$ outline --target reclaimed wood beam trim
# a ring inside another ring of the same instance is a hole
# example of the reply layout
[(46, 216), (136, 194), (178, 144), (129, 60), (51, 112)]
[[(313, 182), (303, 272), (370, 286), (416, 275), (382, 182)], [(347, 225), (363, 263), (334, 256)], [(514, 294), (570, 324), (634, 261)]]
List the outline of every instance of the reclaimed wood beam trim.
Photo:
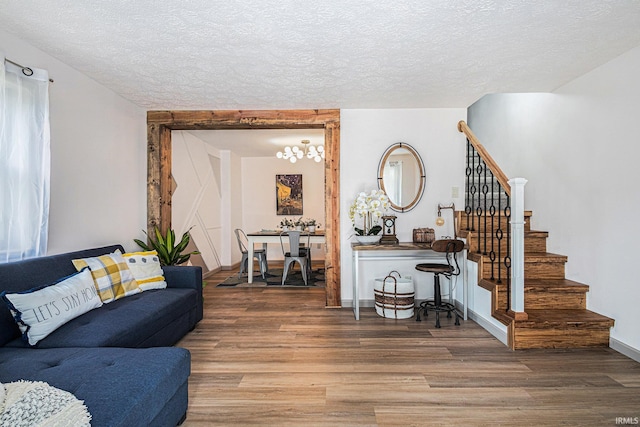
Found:
[(325, 252), (326, 303), (328, 307), (339, 307), (341, 303), (340, 286), (328, 286), (329, 283), (340, 283), (340, 224), (339, 197), (340, 145), (340, 123), (337, 121), (328, 122), (325, 128), (325, 209), (326, 239)]
[(222, 129), (288, 129), (311, 128), (324, 128), (326, 123), (339, 119), (339, 110), (237, 110), (201, 111), (148, 111), (147, 116), (148, 123), (154, 123), (167, 126), (173, 130)]
[(156, 225), (163, 231), (171, 226), (171, 203), (172, 189), (171, 166), (171, 130), (257, 129), (305, 129), (324, 128), (326, 156), (325, 161), (325, 204), (326, 246), (325, 250), (326, 286), (326, 307), (341, 307), (340, 258), (339, 198), (340, 109), (315, 109), (313, 110), (242, 110), (196, 111), (147, 111), (148, 174), (147, 215), (148, 219), (147, 229), (150, 236)]
[(153, 236), (155, 227), (157, 227), (164, 233), (171, 224), (171, 202), (172, 186), (170, 168), (171, 170), (171, 131), (165, 126), (154, 124), (148, 124), (147, 135), (147, 163), (148, 161), (147, 170), (148, 189), (147, 202), (147, 232), (149, 236)]

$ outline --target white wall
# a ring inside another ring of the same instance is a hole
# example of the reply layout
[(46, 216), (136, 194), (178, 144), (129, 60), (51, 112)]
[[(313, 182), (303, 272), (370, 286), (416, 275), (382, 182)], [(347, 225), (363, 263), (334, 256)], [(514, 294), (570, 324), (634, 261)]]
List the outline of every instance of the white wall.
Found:
[[(242, 227), (246, 232), (257, 231), (264, 229), (275, 230), (279, 228), (280, 221), (285, 218), (296, 219), (300, 216), (304, 219), (315, 218), (324, 229), (326, 223), (324, 217), (324, 163), (317, 163), (308, 159), (303, 159), (293, 164), (287, 161), (273, 157), (247, 157), (242, 159), (242, 204), (243, 208)], [(302, 174), (303, 194), (303, 215), (296, 215), (276, 215), (276, 188), (275, 177), (279, 174)], [(282, 250), (279, 245), (268, 245), (268, 260), (283, 260)], [(324, 248), (312, 247), (312, 259), (317, 260), (324, 259)]]
[(509, 177), (521, 176), (530, 180), (525, 188), (526, 207), (533, 211), (532, 228), (549, 231), (548, 251), (568, 255), (566, 277), (590, 285), (587, 301), (588, 309), (616, 319), (611, 332), (612, 341), (640, 352), (640, 290), (634, 265), (637, 252), (638, 213), (640, 209), (640, 200), (638, 196), (640, 145), (635, 127), (640, 111), (640, 46), (549, 94), (515, 94), (486, 96), (469, 108), (469, 125)]
[[(453, 235), (450, 221), (441, 228), (435, 226), (438, 203), (447, 204), (455, 202), (458, 209), (462, 209), (464, 202), (464, 174), (466, 146), (464, 135), (457, 131), (457, 121), (466, 119), (466, 110), (461, 108), (448, 109), (390, 109), (368, 110), (341, 110), (340, 184), (341, 240), (341, 297), (343, 305), (350, 306), (353, 299), (351, 259), (352, 225), (348, 217), (349, 207), (358, 192), (377, 188), (377, 172), (380, 159), (387, 148), (396, 142), (404, 142), (414, 147), (423, 159), (426, 171), (426, 188), (422, 199), (414, 210), (404, 213), (397, 213), (396, 229), (399, 241), (412, 241), (412, 229), (418, 227), (433, 227), (438, 235)], [(402, 275), (411, 274), (419, 283), (416, 297), (422, 299), (433, 294), (432, 278), (428, 274), (415, 272), (415, 262), (385, 262), (368, 263), (361, 280), (360, 298), (369, 302), (373, 300), (373, 286), (375, 277), (383, 277), (392, 270), (399, 270)], [(459, 198), (451, 198), (453, 186), (460, 188)]]
[(121, 242), (127, 250), (136, 249), (133, 238), (145, 239), (142, 230), (146, 228), (146, 112), (84, 75), (18, 38), (0, 31), (0, 50), (10, 59), (23, 65), (48, 70), (50, 78), (56, 80), (50, 87), (51, 157), (50, 217), (48, 253), (52, 254)]
[(219, 252), (221, 248), (222, 236), (222, 221), (221, 217), (222, 205), (222, 199), (219, 168), (215, 167), (220, 162), (218, 150), (186, 131), (172, 131), (172, 174), (177, 186), (172, 196), (172, 224), (178, 237), (191, 228), (190, 234), (202, 257), (205, 265), (202, 271), (206, 272), (221, 268)]

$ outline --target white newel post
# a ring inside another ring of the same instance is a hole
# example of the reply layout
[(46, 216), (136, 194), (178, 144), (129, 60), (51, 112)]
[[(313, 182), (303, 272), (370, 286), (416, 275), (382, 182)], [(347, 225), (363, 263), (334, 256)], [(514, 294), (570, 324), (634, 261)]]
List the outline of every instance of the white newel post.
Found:
[(524, 312), (524, 229), (525, 225), (524, 216), (524, 187), (527, 182), (525, 178), (514, 178), (508, 181), (511, 187), (511, 272), (511, 310), (514, 312)]

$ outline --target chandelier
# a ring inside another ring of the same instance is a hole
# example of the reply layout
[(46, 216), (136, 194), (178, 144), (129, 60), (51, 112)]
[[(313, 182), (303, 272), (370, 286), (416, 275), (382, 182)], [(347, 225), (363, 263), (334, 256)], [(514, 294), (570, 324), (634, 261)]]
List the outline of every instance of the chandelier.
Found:
[(309, 159), (313, 159), (315, 162), (319, 162), (325, 158), (325, 153), (324, 148), (321, 144), (317, 147), (311, 145), (309, 140), (302, 140), (303, 147), (294, 146), (292, 147), (286, 146), (283, 151), (278, 151), (276, 154), (276, 158), (288, 160), (292, 163), (296, 163), (297, 160), (305, 157)]

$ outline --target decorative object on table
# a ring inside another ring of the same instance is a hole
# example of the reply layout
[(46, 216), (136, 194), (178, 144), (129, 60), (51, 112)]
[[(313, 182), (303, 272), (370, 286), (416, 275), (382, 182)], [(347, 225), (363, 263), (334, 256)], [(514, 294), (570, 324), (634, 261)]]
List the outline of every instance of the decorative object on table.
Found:
[(391, 145), (384, 153), (380, 161), (378, 168), (378, 187), (385, 192), (389, 198), (390, 208), (395, 211), (402, 212), (406, 212), (414, 208), (420, 200), (424, 192), (426, 179), (425, 168), (421, 158), (417, 151), (411, 145), (401, 142)]
[[(136, 238), (133, 241), (146, 251), (156, 251), (161, 265), (166, 266), (178, 265), (186, 263), (192, 255), (200, 254), (200, 251), (194, 251), (184, 254), (183, 253), (190, 241), (189, 231), (194, 227), (189, 228), (183, 235), (179, 243), (176, 245), (175, 233), (173, 229), (168, 228), (164, 237), (156, 226), (155, 228), (155, 239), (148, 235), (149, 245)], [(143, 230), (146, 235), (147, 233)]]
[(433, 228), (414, 228), (413, 231), (413, 243), (424, 243), (431, 244), (435, 239), (435, 232)]
[(389, 273), (385, 278), (375, 280), (374, 290), (375, 298), (375, 309), (377, 314), (386, 318), (403, 319), (412, 318), (414, 314), (414, 301), (415, 293), (413, 281), (410, 277), (403, 277), (395, 270)]
[[(389, 207), (389, 200), (383, 190), (372, 190), (368, 193), (364, 192), (360, 192), (350, 207), (349, 216), (352, 222), (356, 238), (361, 243), (376, 243), (382, 237), (378, 235), (382, 229), (379, 223), (384, 213)], [(359, 223), (358, 218), (362, 219), (362, 228), (358, 227)]]
[(397, 217), (393, 215), (382, 215), (383, 229), (383, 234), (380, 241), (380, 244), (385, 245), (394, 245), (400, 243), (396, 235), (395, 220), (396, 222)]
[(456, 204), (452, 203), (450, 205), (446, 205), (438, 204), (438, 216), (436, 219), (436, 226), (442, 226), (445, 224), (445, 220), (442, 216), (441, 211), (445, 209), (451, 209), (452, 211), (453, 225), (453, 229), (454, 239), (457, 239), (457, 237), (455, 219), (455, 205)]
[(305, 226), (310, 233), (313, 233), (317, 230), (315, 229), (321, 225), (314, 219), (310, 218), (305, 221)]
[(324, 145), (315, 146), (310, 144), (310, 140), (301, 140), (302, 148), (295, 146), (291, 147), (285, 146), (283, 150), (276, 153), (276, 157), (280, 159), (288, 160), (292, 163), (296, 163), (297, 160), (305, 158), (312, 159), (317, 163), (321, 162), (325, 157)]
[(288, 231), (289, 229), (293, 229), (294, 225), (294, 224), (293, 220), (286, 218), (285, 218), (281, 220), (279, 226), (282, 230), (283, 231)]
[(303, 197), (302, 174), (284, 174), (282, 175), (276, 175), (276, 195), (277, 215), (303, 215)]
[(294, 221), (294, 229), (297, 231), (303, 231), (304, 227), (305, 227), (305, 223), (302, 219), (301, 217)]

